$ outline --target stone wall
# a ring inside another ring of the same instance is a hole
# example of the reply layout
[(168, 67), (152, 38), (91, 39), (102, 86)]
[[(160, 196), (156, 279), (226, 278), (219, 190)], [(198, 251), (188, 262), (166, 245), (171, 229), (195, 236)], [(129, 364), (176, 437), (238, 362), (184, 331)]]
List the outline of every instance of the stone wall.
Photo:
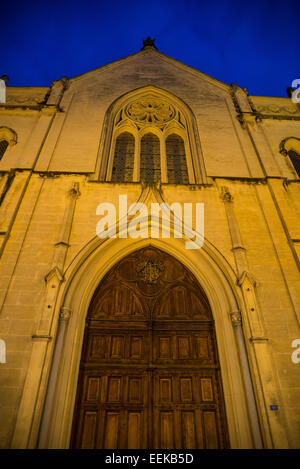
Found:
[[(149, 85), (168, 91), (185, 102), (195, 116), (208, 180), (207, 185), (191, 186), (162, 185), (160, 190), (165, 202), (205, 202), (205, 243), (214, 247), (224, 259), (236, 277), (236, 287), (244, 301), (243, 322), (246, 345), (265, 446), (298, 448), (300, 443), (300, 365), (291, 361), (291, 341), (299, 337), (300, 306), (299, 253), (300, 227), (299, 182), (286, 157), (278, 151), (281, 139), (291, 136), (300, 137), (299, 109), (286, 98), (248, 97), (243, 90), (228, 86), (157, 52), (145, 51), (70, 80), (64, 89), (58, 81), (50, 88), (8, 90), (8, 103), (0, 106), (0, 126), (12, 128), (18, 135), (18, 143), (9, 148), (0, 162), (2, 200), (0, 208), (0, 237), (1, 241), (0, 338), (5, 340), (7, 349), (6, 363), (0, 364), (0, 447), (35, 447), (38, 430), (29, 437), (32, 422), (38, 427), (43, 402), (35, 402), (38, 388), (32, 385), (32, 407), (24, 411), (25, 394), (29, 392), (34, 360), (32, 336), (37, 333), (43, 308), (49, 309), (52, 336), (47, 339), (49, 348), (53, 347), (56, 331), (54, 310), (58, 308), (59, 289), (63, 288), (64, 274), (96, 234), (96, 206), (102, 202), (118, 203), (119, 194), (127, 194), (129, 204), (138, 201), (142, 190), (141, 184), (120, 184), (92, 180), (99, 155), (99, 144), (105, 115), (112, 102), (125, 93)], [(245, 271), (255, 291), (259, 319), (247, 307), (243, 287)], [(259, 340), (266, 344), (272, 369), (264, 368)], [(46, 304), (53, 272), (56, 267), (53, 303)], [(40, 365), (47, 381), (51, 360)], [(253, 337), (255, 321), (259, 322), (261, 337)], [(238, 229), (241, 246), (233, 244)], [(76, 203), (70, 202), (76, 186)], [(278, 405), (278, 411), (271, 411), (270, 405)], [(229, 196), (222, 199), (225, 187)], [(23, 442), (18, 437), (22, 432), (25, 436)], [(258, 390), (258, 381), (262, 382), (262, 390)]]

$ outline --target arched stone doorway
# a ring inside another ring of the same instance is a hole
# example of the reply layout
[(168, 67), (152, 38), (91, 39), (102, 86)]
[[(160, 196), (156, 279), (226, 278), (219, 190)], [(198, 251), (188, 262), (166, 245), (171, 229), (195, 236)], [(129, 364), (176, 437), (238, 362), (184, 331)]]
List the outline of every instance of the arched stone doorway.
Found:
[(89, 307), (83, 344), (72, 432), (71, 447), (76, 448), (228, 448), (228, 437), (219, 361), (212, 314), (206, 295), (193, 275), (178, 260), (154, 247), (147, 247), (130, 254), (119, 262), (107, 273), (96, 290)]

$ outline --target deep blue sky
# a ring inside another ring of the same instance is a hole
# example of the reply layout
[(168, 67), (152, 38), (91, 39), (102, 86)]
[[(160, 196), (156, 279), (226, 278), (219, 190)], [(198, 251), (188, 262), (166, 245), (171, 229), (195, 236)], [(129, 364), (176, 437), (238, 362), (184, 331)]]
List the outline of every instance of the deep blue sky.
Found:
[(129, 1), (111, 0), (87, 0), (83, 1), (73, 0), (37, 0), (11, 1), (1, 2), (0, 8), (1, 22), (0, 73), (9, 75), (9, 86), (49, 86), (53, 80), (65, 75), (70, 78), (139, 51), (145, 38), (149, 35), (156, 38), (156, 45), (160, 51), (229, 84), (234, 82), (247, 89), (250, 94), (274, 96), (286, 96), (286, 89), (295, 78), (300, 78), (300, 0), (260, 0), (189, 1), (165, 0)]

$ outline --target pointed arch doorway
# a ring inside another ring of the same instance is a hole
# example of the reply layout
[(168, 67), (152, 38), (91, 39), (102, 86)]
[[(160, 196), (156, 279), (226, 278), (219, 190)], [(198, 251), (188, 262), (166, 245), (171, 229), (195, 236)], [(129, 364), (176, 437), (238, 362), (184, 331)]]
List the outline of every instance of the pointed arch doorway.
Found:
[(156, 248), (147, 247), (129, 255), (112, 268), (98, 286), (91, 301), (87, 317), (81, 360), (72, 430), (71, 448), (152, 449), (226, 448), (229, 444), (220, 370), (213, 319), (207, 298), (193, 275), (177, 260)]

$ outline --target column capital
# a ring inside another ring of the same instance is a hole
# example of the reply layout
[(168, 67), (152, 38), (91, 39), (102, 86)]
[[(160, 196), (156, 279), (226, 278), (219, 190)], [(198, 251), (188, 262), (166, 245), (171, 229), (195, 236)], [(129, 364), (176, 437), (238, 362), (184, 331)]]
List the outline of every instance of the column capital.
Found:
[(74, 182), (71, 189), (68, 191), (70, 192), (68, 192), (71, 197), (78, 197), (82, 194), (80, 194), (79, 186), (79, 182)]
[(70, 308), (66, 307), (61, 307), (60, 311), (59, 320), (62, 321), (68, 322), (72, 314), (72, 310)]
[(242, 325), (242, 319), (241, 312), (238, 310), (230, 313), (230, 316), (233, 327), (238, 327)]
[(221, 187), (221, 191), (220, 198), (225, 202), (231, 202), (233, 201), (233, 197), (229, 190), (229, 188), (225, 186), (223, 186)]

